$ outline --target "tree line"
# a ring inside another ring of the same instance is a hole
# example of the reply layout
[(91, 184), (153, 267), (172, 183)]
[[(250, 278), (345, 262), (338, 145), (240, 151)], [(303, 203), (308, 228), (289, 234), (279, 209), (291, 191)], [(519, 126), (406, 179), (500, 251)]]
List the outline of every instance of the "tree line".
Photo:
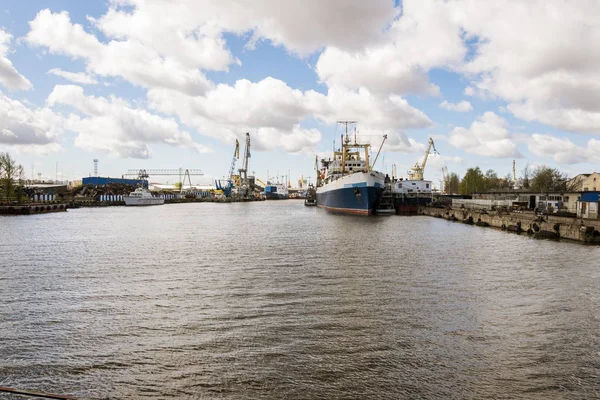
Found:
[[(451, 173), (445, 178), (444, 185), (447, 194), (453, 194), (470, 195), (477, 192), (504, 191), (508, 191), (514, 188), (515, 183), (511, 174), (501, 177), (492, 169), (487, 170), (485, 173), (477, 166), (468, 169), (462, 179), (455, 173)], [(521, 174), (522, 178), (518, 180), (517, 185), (519, 188), (541, 193), (548, 192), (562, 192), (572, 190), (568, 184), (568, 175), (555, 168), (544, 165), (531, 169), (528, 163)]]

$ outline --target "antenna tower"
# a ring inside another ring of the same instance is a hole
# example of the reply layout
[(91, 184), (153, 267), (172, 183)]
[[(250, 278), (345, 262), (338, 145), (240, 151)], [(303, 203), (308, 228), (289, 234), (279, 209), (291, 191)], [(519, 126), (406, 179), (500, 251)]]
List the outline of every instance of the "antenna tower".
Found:
[(350, 141), (349, 140), (348, 135), (348, 125), (350, 124), (354, 124), (358, 122), (356, 121), (335, 121), (340, 124), (345, 125), (345, 130), (346, 142)]

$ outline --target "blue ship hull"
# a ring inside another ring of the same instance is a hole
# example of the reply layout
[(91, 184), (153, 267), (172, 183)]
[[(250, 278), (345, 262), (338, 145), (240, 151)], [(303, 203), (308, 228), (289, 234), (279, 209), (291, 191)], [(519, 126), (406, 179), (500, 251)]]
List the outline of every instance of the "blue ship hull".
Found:
[(268, 200), (277, 200), (288, 199), (288, 196), (286, 196), (276, 193), (269, 192), (265, 192), (265, 198)]
[(327, 191), (321, 193), (317, 192), (317, 206), (331, 211), (358, 214), (374, 214), (376, 210), (380, 200), (383, 188), (379, 188), (370, 186), (357, 186), (353, 187), (341, 188)]

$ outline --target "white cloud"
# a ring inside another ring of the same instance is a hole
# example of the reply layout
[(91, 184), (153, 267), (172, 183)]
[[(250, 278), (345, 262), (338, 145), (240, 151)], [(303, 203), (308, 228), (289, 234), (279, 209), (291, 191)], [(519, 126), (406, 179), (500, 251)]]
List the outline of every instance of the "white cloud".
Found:
[(450, 111), (463, 112), (467, 112), (472, 111), (473, 108), (470, 102), (466, 101), (461, 101), (458, 103), (451, 103), (445, 100), (439, 105), (439, 107)]
[(600, 140), (590, 139), (585, 147), (578, 146), (567, 138), (559, 138), (550, 135), (534, 134), (527, 141), (529, 149), (533, 154), (539, 157), (551, 157), (557, 162), (561, 164), (594, 163), (600, 162)]
[(309, 150), (317, 144), (317, 131), (302, 129), (298, 127), (305, 119), (313, 117), (333, 125), (337, 119), (358, 119), (362, 125), (381, 134), (402, 128), (430, 126), (431, 122), (425, 114), (409, 105), (406, 101), (398, 96), (393, 96), (383, 99), (374, 96), (364, 89), (356, 92), (341, 88), (331, 88), (326, 96), (311, 90), (304, 92), (291, 88), (282, 81), (272, 78), (267, 78), (255, 83), (245, 80), (239, 80), (232, 86), (222, 84), (218, 85), (204, 96), (191, 96), (171, 90), (153, 89), (148, 91), (148, 98), (152, 107), (165, 114), (177, 115), (185, 125), (193, 126), (202, 134), (214, 137), (228, 142), (248, 131), (258, 130), (256, 145), (261, 149), (281, 148), (289, 152), (295, 152)]
[(468, 129), (463, 127), (457, 127), (452, 130), (448, 141), (453, 146), (469, 153), (484, 156), (500, 158), (507, 158), (509, 157), (520, 158), (523, 156), (518, 152), (515, 140), (515, 136), (508, 131), (508, 122), (493, 112), (487, 112), (482, 116), (475, 120)]
[(258, 150), (271, 150), (279, 148), (291, 153), (311, 151), (321, 139), (320, 131), (312, 129), (308, 130), (300, 127), (300, 123), (310, 112), (303, 93), (292, 89), (283, 82), (272, 78), (268, 78), (257, 83), (239, 79), (234, 86), (222, 84), (217, 86), (205, 96), (191, 96), (171, 90), (159, 89), (149, 90), (148, 95), (151, 106), (164, 113), (178, 116), (182, 122), (197, 129), (201, 134), (216, 138), (230, 144), (236, 138), (243, 138), (245, 132), (252, 132), (252, 147)]
[(81, 25), (71, 23), (68, 12), (54, 13), (47, 9), (39, 12), (34, 20), (30, 22), (30, 30), (26, 36), (26, 40), (29, 44), (48, 48), (50, 53), (65, 55), (84, 60), (87, 64), (88, 71), (100, 76), (122, 77), (133, 84), (148, 88), (153, 87), (166, 87), (192, 94), (199, 94), (205, 92), (212, 85), (197, 68), (187, 67), (176, 58), (161, 53), (155, 48), (148, 46), (138, 40), (111, 41), (107, 44), (102, 43), (93, 35), (86, 32)]
[(363, 53), (351, 53), (335, 48), (327, 48), (321, 55), (316, 65), (316, 70), (321, 81), (332, 87), (338, 86), (352, 89), (365, 88), (374, 92), (383, 94), (394, 93), (425, 93), (433, 95), (439, 94), (439, 87), (429, 83), (427, 71), (419, 66), (408, 64), (397, 58), (396, 49), (388, 46), (373, 50), (368, 49)]
[(10, 51), (10, 45), (12, 38), (10, 34), (0, 28), (0, 83), (8, 89), (11, 90), (29, 90), (33, 88), (33, 86), (30, 81), (18, 72), (11, 62), (6, 56)]
[[(89, 21), (99, 33), (72, 22), (68, 14), (41, 10), (32, 22), (25, 41), (48, 52), (83, 60), (87, 74), (67, 77), (81, 84), (95, 77), (118, 77), (147, 89), (150, 105), (206, 135), (228, 142), (252, 131), (255, 149), (283, 149), (289, 152), (313, 151), (321, 132), (302, 127), (306, 120), (316, 119), (332, 125), (338, 119), (359, 119), (363, 132), (371, 131), (375, 138), (387, 132), (390, 151), (407, 152), (422, 151), (420, 144), (401, 133), (405, 128), (422, 128), (433, 125), (427, 115), (407, 102), (404, 93), (440, 94), (440, 89), (428, 76), (432, 70), (443, 69), (466, 76), (465, 94), (507, 101), (506, 110), (524, 121), (538, 121), (572, 132), (600, 134), (600, 15), (594, 2), (578, 2), (501, 0), (483, 7), (477, 1), (403, 0), (401, 14), (392, 1), (363, 2), (359, 0), (307, 1), (301, 7), (273, 0), (231, 3), (209, 0), (191, 2), (111, 0), (107, 14)], [(269, 77), (254, 83), (242, 78), (232, 85), (214, 84), (205, 77), (204, 70), (225, 71), (239, 62), (226, 46), (226, 33), (234, 33), (248, 42), (247, 50), (265, 40), (301, 57), (322, 50), (315, 67), (319, 80), (327, 85), (327, 94), (290, 88), (287, 83)], [(516, 143), (526, 140), (532, 150), (546, 151), (538, 141), (509, 132), (508, 123), (494, 113), (485, 113), (470, 126), (454, 128), (449, 143), (470, 153), (495, 157), (520, 157)], [(9, 88), (6, 70), (17, 72), (7, 58), (11, 36), (0, 30), (0, 82)], [(469, 101), (453, 103), (442, 101), (440, 108), (460, 112), (472, 111)], [(553, 157), (560, 162), (573, 162), (571, 149), (566, 142), (564, 151)], [(82, 96), (80, 107), (98, 107), (99, 99)], [(32, 83), (26, 80), (11, 77), (12, 87), (25, 88)], [(71, 72), (54, 69), (50, 72), (65, 77)], [(131, 152), (148, 155), (136, 143)], [(122, 99), (103, 99), (114, 105)], [(70, 124), (81, 123), (71, 117)], [(125, 103), (122, 108), (134, 110)]]
[(522, 103), (513, 103), (508, 105), (508, 110), (512, 112), (516, 117), (526, 121), (538, 121), (561, 129), (578, 133), (583, 133), (600, 134), (600, 112), (588, 111), (578, 108), (568, 108), (557, 105), (553, 106), (548, 102), (540, 102), (534, 99), (530, 99)]
[[(163, 53), (197, 65), (202, 68), (223, 69), (233, 61), (221, 37), (222, 32), (231, 32), (241, 35), (251, 32), (249, 48), (261, 40), (269, 40), (275, 45), (282, 45), (291, 52), (306, 55), (328, 45), (332, 45), (346, 49), (358, 49), (381, 38), (382, 33), (397, 14), (392, 1), (376, 0), (366, 3), (361, 0), (305, 0), (301, 5), (273, 0), (257, 0), (250, 2), (224, 2), (217, 0), (202, 0), (174, 3), (168, 0), (155, 0), (150, 2), (138, 0), (113, 1), (111, 10), (95, 23), (107, 36), (123, 39), (133, 39), (150, 43)], [(165, 9), (170, 14), (165, 19)]]
[(110, 153), (121, 157), (148, 158), (152, 155), (148, 143), (160, 143), (180, 147), (189, 148), (202, 153), (210, 150), (204, 146), (194, 142), (189, 133), (180, 130), (176, 121), (160, 117), (142, 109), (134, 109), (123, 99), (112, 97), (110, 99), (84, 95), (82, 87), (71, 85), (57, 85), (47, 99), (49, 105), (65, 104), (71, 106), (85, 116), (71, 114), (65, 124), (65, 128), (78, 133), (75, 143), (78, 147)]
[(320, 56), (315, 69), (321, 80), (329, 85), (340, 85), (353, 89), (364, 87), (376, 93), (424, 93), (432, 95), (439, 95), (439, 89), (436, 85), (429, 83), (427, 72), (432, 68), (441, 66), (448, 68), (460, 65), (466, 52), (466, 47), (462, 42), (460, 26), (454, 22), (450, 12), (450, 4), (433, 0), (421, 1), (407, 0), (403, 2), (402, 16), (393, 22), (386, 34), (386, 42), (354, 52), (340, 50), (334, 46), (327, 48)]
[[(120, 76), (132, 83), (144, 87), (164, 87), (196, 95), (204, 93), (212, 86), (200, 70), (227, 70), (230, 64), (240, 62), (231, 55), (222, 36), (226, 31), (241, 35), (252, 32), (251, 44), (264, 39), (269, 40), (275, 45), (282, 45), (293, 53), (308, 54), (326, 45), (335, 44), (342, 48), (359, 48), (380, 38), (384, 29), (398, 12), (391, 1), (381, 0), (367, 4), (360, 0), (335, 0), (324, 3), (318, 0), (308, 0), (299, 7), (273, 0), (262, 0), (249, 3), (230, 4), (214, 0), (205, 0), (175, 4), (171, 1), (159, 0), (150, 2), (133, 0), (112, 2), (108, 12), (98, 19), (88, 18), (111, 41), (103, 43), (78, 24), (72, 24), (68, 12), (54, 13), (47, 9), (40, 11), (30, 25), (26, 39), (29, 44), (47, 48), (50, 53), (61, 54), (85, 60), (88, 71), (101, 76)], [(330, 23), (340, 18), (340, 10), (344, 10), (343, 23)], [(170, 14), (165, 19), (165, 9)]]
[(463, 70), (473, 78), (470, 93), (504, 99), (511, 103), (508, 108), (515, 116), (530, 121), (535, 120), (574, 132), (600, 132), (600, 17), (597, 3), (593, 1), (581, 1), (575, 2), (532, 0), (528, 1), (515, 1), (505, 0), (492, 3), (483, 7), (475, 7), (472, 2), (456, 2), (454, 7), (461, 25), (471, 37), (477, 38), (475, 54)]
[(392, 22), (384, 41), (353, 51), (343, 51), (330, 44), (320, 56), (315, 68), (321, 81), (329, 85), (338, 85), (353, 89), (364, 87), (375, 93), (414, 93), (437, 94), (439, 88), (430, 82), (427, 73), (434, 68), (441, 68), (464, 74), (471, 81), (464, 94), (478, 96), (484, 99), (501, 99), (509, 102), (508, 109), (517, 117), (529, 121), (537, 121), (570, 131), (596, 134), (600, 132), (600, 32), (600, 16), (597, 12), (598, 5), (593, 1), (573, 2), (538, 0), (501, 0), (485, 6), (474, 0), (456, 1), (429, 0), (425, 1), (404, 0), (401, 17)]
[[(382, 151), (391, 152), (411, 153), (420, 152), (424, 152), (426, 148), (426, 145), (418, 142), (412, 138), (407, 137), (405, 133), (394, 132), (389, 134)], [(372, 145), (376, 145), (376, 143), (372, 143)]]
[[(201, 1), (174, 3), (170, 1), (131, 1), (115, 2), (104, 16), (98, 19), (89, 18), (107, 37), (130, 43), (136, 42), (146, 49), (151, 49), (165, 57), (175, 59), (187, 68), (200, 68), (210, 70), (227, 70), (229, 65), (236, 61), (227, 49), (219, 28), (215, 27), (215, 23), (206, 19), (212, 17), (217, 18), (218, 4), (211, 5)], [(133, 9), (118, 8), (118, 3), (135, 6)], [(169, 17), (165, 18), (165, 10), (168, 10)]]
[(98, 84), (97, 80), (92, 76), (88, 74), (80, 72), (76, 73), (65, 71), (58, 68), (53, 68), (47, 72), (64, 78), (75, 83), (84, 84)]
[(313, 115), (327, 123), (332, 124), (337, 120), (358, 120), (362, 126), (375, 130), (384, 131), (395, 130), (407, 128), (422, 128), (431, 126), (432, 122), (423, 112), (413, 107), (403, 98), (397, 95), (383, 96), (374, 95), (364, 88), (355, 91), (340, 87), (331, 87), (326, 96), (312, 91), (306, 92)]
[(21, 102), (9, 98), (0, 92), (0, 144), (11, 146), (16, 146), (20, 152), (27, 147), (35, 147), (35, 150), (54, 151), (60, 148), (59, 143), (61, 139), (62, 129), (62, 118), (47, 108), (30, 109)]

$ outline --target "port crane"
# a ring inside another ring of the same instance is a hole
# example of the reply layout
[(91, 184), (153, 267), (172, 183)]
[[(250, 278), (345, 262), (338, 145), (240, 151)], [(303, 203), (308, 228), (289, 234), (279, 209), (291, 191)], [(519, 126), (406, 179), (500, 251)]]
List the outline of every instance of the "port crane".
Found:
[(148, 180), (149, 175), (156, 176), (178, 176), (181, 183), (181, 187), (180, 191), (183, 191), (184, 186), (187, 178), (190, 190), (192, 187), (191, 176), (202, 176), (204, 175), (200, 169), (189, 169), (179, 168), (177, 169), (130, 169), (122, 176), (136, 176), (140, 180)]
[(239, 158), (239, 142), (236, 138), (236, 144), (229, 172), (228, 178), (231, 182), (233, 179), (233, 175), (235, 167), (236, 162)]
[(250, 135), (247, 131), (246, 136), (244, 155), (242, 161), (242, 168), (238, 169), (239, 176), (240, 182), (239, 192), (238, 193), (245, 197), (250, 193), (250, 187), (247, 175), (248, 167), (248, 161), (251, 156), (250, 151), (251, 142), (250, 141)]
[(236, 143), (228, 175), (226, 181), (219, 180), (215, 180), (215, 188), (218, 190), (222, 190), (226, 197), (231, 197), (233, 187), (237, 184), (239, 184), (239, 176), (234, 175), (235, 166), (236, 162), (239, 158), (239, 142), (236, 138)]
[(414, 167), (411, 168), (411, 171), (408, 172), (408, 176), (410, 180), (424, 180), (424, 172), (428, 157), (432, 147), (433, 147), (434, 153), (439, 155), (435, 147), (433, 139), (429, 137), (429, 144), (425, 154), (425, 156), (423, 161), (419, 166), (419, 162), (416, 163)]

